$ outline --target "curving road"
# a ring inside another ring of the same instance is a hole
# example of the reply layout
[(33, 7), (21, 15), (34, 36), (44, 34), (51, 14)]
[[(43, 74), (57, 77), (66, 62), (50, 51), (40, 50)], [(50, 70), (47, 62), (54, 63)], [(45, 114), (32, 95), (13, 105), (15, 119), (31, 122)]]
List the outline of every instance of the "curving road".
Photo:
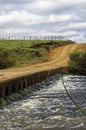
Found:
[(86, 50), (86, 45), (85, 43), (83, 44), (72, 44), (66, 45), (56, 48), (55, 48), (51, 50), (50, 49), (49, 56), (49, 61), (44, 63), (40, 63), (39, 65), (39, 63), (34, 65), (27, 65), (23, 67), (12, 68), (10, 69), (0, 70), (0, 81), (2, 81), (10, 79), (17, 77), (19, 77), (24, 75), (31, 74), (37, 72), (39, 72), (45, 70), (50, 70), (56, 68), (62, 67), (66, 67), (68, 64), (69, 57), (69, 53), (75, 50), (82, 50), (80, 51)]

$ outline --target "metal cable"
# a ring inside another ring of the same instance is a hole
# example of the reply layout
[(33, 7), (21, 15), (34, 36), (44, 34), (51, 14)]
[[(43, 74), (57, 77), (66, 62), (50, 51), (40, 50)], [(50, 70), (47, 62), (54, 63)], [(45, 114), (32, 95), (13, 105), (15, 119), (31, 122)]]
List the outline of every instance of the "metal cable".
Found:
[(64, 83), (63, 74), (62, 76), (62, 80), (63, 86), (67, 94), (75, 105), (86, 117), (86, 112), (81, 106), (81, 105), (76, 102), (70, 94), (66, 88), (66, 87)]

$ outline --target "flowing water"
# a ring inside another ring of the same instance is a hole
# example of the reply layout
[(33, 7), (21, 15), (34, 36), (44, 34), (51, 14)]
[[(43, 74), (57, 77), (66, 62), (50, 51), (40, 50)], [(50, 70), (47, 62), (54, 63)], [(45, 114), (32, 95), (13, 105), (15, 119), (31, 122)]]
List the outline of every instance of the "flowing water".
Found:
[(57, 76), (51, 77), (47, 80), (37, 84), (34, 86), (30, 87), (30, 92), (24, 99), (17, 101), (16, 101), (0, 110), (0, 130), (86, 130), (86, 113), (84, 113), (86, 110), (86, 77), (84, 76), (68, 76), (64, 75), (63, 78), (64, 79), (64, 83), (69, 93), (84, 112), (81, 112), (81, 111), (73, 102), (68, 95), (67, 95), (62, 82), (62, 77), (61, 75)]

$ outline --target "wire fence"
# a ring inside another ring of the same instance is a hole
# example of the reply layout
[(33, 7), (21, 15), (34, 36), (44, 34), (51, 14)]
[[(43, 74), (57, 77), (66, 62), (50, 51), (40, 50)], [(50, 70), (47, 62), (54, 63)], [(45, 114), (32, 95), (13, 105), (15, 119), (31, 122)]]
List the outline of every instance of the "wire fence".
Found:
[(20, 37), (16, 36), (6, 36), (8, 37), (0, 36), (1, 41), (2, 40), (68, 40), (66, 39), (62, 36), (37, 36), (31, 35), (29, 36), (18, 36)]

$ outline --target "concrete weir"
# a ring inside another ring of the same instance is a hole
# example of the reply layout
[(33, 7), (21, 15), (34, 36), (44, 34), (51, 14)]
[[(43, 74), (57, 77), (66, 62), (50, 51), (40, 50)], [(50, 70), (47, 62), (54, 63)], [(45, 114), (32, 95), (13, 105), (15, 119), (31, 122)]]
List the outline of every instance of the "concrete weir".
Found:
[(13, 93), (18, 93), (19, 91), (24, 89), (25, 88), (29, 88), (29, 86), (30, 86), (37, 83), (47, 79), (49, 77), (55, 75), (59, 73), (67, 73), (68, 71), (67, 72), (68, 68), (66, 67), (62, 67), (60, 68), (56, 68), (52, 70), (47, 70), (39, 72), (33, 73), (35, 74), (30, 74), (15, 78), (4, 81), (0, 81), (0, 98), (4, 98), (5, 100), (5, 98)]

